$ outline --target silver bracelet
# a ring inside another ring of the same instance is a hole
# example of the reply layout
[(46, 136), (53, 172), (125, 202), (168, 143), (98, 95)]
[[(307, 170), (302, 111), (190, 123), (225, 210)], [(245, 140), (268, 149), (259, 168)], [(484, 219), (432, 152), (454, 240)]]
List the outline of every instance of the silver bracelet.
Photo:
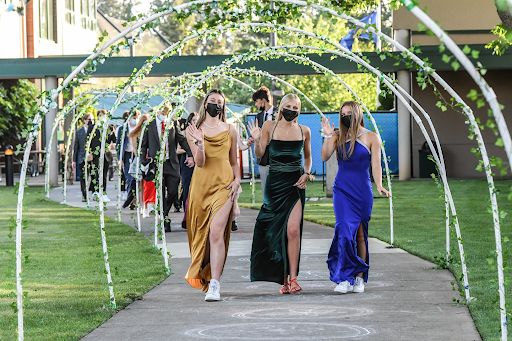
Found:
[(324, 135), (324, 139), (325, 138), (327, 139), (332, 138), (333, 135), (332, 134), (330, 135)]

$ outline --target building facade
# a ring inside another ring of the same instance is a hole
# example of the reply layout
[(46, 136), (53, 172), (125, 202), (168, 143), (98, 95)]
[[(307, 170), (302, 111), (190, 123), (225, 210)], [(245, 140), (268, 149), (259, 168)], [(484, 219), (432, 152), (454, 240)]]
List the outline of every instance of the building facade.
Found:
[[(472, 178), (485, 177), (484, 173), (476, 170), (479, 160), (470, 150), (477, 147), (476, 141), (469, 139), (469, 129), (464, 115), (450, 108), (444, 112), (435, 105), (439, 100), (434, 94), (431, 87), (421, 90), (416, 81), (416, 72), (409, 72), (410, 90), (412, 95), (426, 111), (432, 120), (440, 140), (447, 170), (447, 176), (453, 178)], [(422, 0), (419, 6), (423, 9), (428, 6), (428, 15), (442, 27), (459, 46), (468, 46), (488, 54), (493, 52), (483, 47), (497, 37), (490, 32), (496, 25), (501, 23), (493, 0), (465, 0), (462, 6), (459, 1), (431, 0)], [(393, 30), (396, 38), (402, 36), (407, 44), (418, 44), (422, 46), (436, 46), (440, 44), (438, 37), (431, 37), (418, 29), (419, 20), (404, 7), (393, 12)], [(466, 97), (472, 88), (481, 93), (477, 85), (465, 70), (460, 69), (456, 71), (444, 71), (438, 72), (472, 109), (476, 117), (485, 125), (488, 119), (488, 105), (478, 108), (475, 102)], [(494, 90), (500, 103), (505, 106), (503, 113), (508, 126), (512, 127), (512, 65), (498, 70), (489, 70), (485, 75), (485, 79)], [(410, 164), (410, 177), (417, 178), (420, 173), (419, 167), (420, 149), (426, 140), (415, 121), (409, 120), (409, 138), (399, 138), (400, 145), (409, 145), (410, 157), (402, 155)], [(484, 127), (482, 132), (489, 156), (501, 157), (505, 162), (507, 158), (503, 147), (494, 146), (497, 138), (489, 127)], [(441, 92), (448, 101), (451, 96), (440, 87)], [(509, 48), (505, 54), (512, 53)], [(472, 59), (475, 65), (479, 61)], [(450, 51), (445, 51), (448, 56)]]
[[(34, 58), (50, 56), (75, 55), (87, 55), (91, 53), (97, 42), (96, 0), (30, 0), (24, 9), (22, 0), (0, 0), (0, 58)], [(19, 15), (16, 10), (9, 9), (23, 8), (23, 15)]]

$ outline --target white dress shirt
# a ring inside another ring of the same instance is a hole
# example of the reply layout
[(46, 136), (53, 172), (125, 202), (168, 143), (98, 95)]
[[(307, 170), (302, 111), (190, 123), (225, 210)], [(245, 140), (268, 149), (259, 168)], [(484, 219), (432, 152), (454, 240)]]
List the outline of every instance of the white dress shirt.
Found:
[[(162, 136), (162, 121), (160, 120), (158, 115), (157, 115), (155, 120), (156, 122), (159, 139), (161, 140)], [(168, 138), (166, 141), (167, 148), (166, 149), (166, 159), (169, 159), (169, 153)]]
[(272, 105), (267, 112), (266, 110), (265, 112), (264, 121), (269, 121), (273, 120), (273, 111), (274, 107)]

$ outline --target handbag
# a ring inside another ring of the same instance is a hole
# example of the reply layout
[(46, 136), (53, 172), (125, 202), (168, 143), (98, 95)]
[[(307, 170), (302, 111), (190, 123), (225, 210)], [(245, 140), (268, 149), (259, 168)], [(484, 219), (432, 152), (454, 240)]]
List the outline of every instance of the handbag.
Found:
[[(264, 154), (263, 155), (259, 160), (259, 163), (257, 163), (261, 166), (268, 166), (269, 164), (269, 146), (268, 148), (270, 141), (270, 132), (269, 130), (268, 138)], [(276, 125), (277, 127), (277, 124)]]
[(153, 181), (155, 179), (156, 171), (156, 164), (155, 160), (150, 158), (150, 159), (143, 160), (141, 164), (142, 178), (147, 182)]

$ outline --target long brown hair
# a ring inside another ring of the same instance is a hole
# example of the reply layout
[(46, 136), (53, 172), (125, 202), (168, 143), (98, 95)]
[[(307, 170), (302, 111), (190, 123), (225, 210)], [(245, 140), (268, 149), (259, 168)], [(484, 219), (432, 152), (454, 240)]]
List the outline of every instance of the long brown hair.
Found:
[(134, 137), (138, 137), (142, 129), (142, 125), (148, 120), (149, 116), (146, 114), (145, 114), (141, 116), (137, 124), (133, 130), (127, 136), (132, 138)]
[(197, 124), (197, 128), (199, 128), (204, 121), (205, 121), (206, 117), (205, 105), (210, 95), (214, 94), (218, 94), (221, 95), (224, 100), (222, 111), (220, 115), (220, 119), (222, 122), (226, 122), (226, 101), (224, 93), (219, 89), (211, 89), (206, 95), (199, 110), (199, 116)]
[[(342, 156), (343, 160), (347, 160), (353, 153), (356, 141), (357, 134), (359, 125), (360, 126), (364, 127), (363, 112), (360, 104), (354, 101), (346, 101), (340, 106), (339, 117), (339, 130), (333, 135), (336, 139), (335, 144), (338, 159)], [(344, 125), (342, 123), (342, 109), (346, 106), (350, 107), (351, 121), (350, 130)], [(349, 139), (351, 141), (349, 150), (347, 154), (346, 143)], [(340, 156), (340, 147), (342, 152)]]

